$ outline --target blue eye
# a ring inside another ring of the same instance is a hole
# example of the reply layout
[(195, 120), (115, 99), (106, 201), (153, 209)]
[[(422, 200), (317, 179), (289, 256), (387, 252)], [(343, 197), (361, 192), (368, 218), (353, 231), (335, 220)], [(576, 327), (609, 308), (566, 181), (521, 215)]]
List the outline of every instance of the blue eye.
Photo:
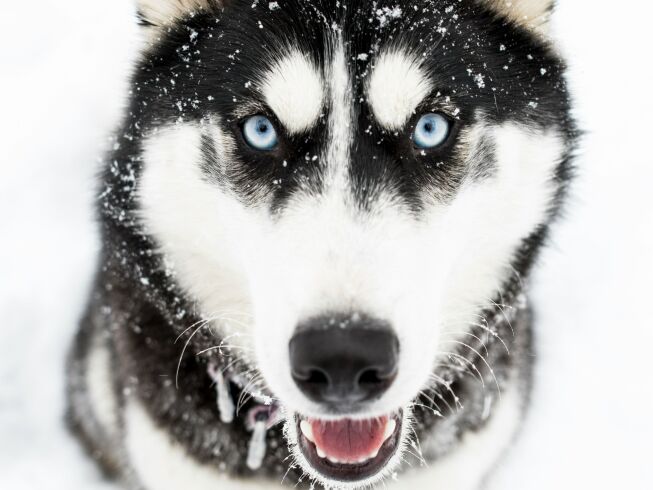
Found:
[(256, 115), (247, 119), (243, 127), (243, 135), (247, 143), (253, 148), (257, 150), (272, 150), (278, 145), (278, 137), (273, 124), (267, 117), (260, 115)]
[(450, 123), (444, 116), (435, 113), (431, 113), (422, 116), (417, 123), (413, 136), (413, 141), (418, 148), (425, 149), (433, 149), (443, 144), (448, 138), (450, 131)]

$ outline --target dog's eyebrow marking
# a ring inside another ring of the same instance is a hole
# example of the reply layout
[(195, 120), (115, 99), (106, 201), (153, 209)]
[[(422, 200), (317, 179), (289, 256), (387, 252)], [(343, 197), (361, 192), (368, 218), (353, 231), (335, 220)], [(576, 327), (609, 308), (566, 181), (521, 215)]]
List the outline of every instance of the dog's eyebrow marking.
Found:
[(415, 56), (400, 50), (392, 50), (382, 53), (374, 67), (367, 85), (367, 94), (368, 102), (377, 121), (383, 126), (391, 130), (400, 129), (408, 120), (418, 106), (431, 91), (433, 86), (431, 81)]
[(323, 79), (314, 63), (304, 54), (294, 49), (278, 60), (268, 71), (263, 74), (260, 85), (261, 92), (267, 104), (290, 133), (299, 133), (312, 127), (320, 115), (323, 107), (324, 93), (324, 86)]

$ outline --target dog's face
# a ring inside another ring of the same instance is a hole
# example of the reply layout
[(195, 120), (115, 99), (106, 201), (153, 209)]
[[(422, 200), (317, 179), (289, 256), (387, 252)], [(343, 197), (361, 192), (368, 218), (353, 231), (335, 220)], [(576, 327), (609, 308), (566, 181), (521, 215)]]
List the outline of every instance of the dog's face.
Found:
[[(168, 2), (161, 5), (165, 15), (155, 15), (154, 2), (144, 2), (143, 12), (149, 23), (164, 23), (179, 14), (174, 24), (147, 27), (155, 45), (148, 50), (135, 82), (136, 101), (132, 107), (147, 127), (139, 192), (140, 216), (181, 286), (244, 360), (261, 375), (260, 379), (286, 411), (288, 441), (301, 468), (326, 485), (370, 484), (388, 474), (401, 459), (401, 449), (408, 439), (411, 404), (421, 391), (436, 381), (439, 361), (461, 341), (481, 310), (499, 296), (524, 242), (548, 221), (559, 187), (556, 174), (566, 149), (564, 114), (566, 110), (560, 64), (529, 26), (518, 27), (526, 14), (534, 21), (546, 12), (549, 2), (517, 2), (502, 18), (491, 13), (492, 2), (359, 2), (352, 4), (323, 1), (233, 2), (222, 9), (207, 8), (208, 2)], [(183, 5), (205, 7), (188, 16)]]

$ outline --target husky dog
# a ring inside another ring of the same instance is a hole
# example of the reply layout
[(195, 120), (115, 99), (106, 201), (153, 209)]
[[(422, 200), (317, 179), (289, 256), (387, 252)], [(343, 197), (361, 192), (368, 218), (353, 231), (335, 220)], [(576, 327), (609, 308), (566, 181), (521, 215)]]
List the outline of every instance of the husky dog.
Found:
[(132, 76), (129, 107), (102, 176), (97, 198), (104, 247), (95, 286), (69, 362), (69, 424), (101, 466), (128, 487), (149, 490), (271, 488), (287, 485), (351, 488), (383, 486), (461, 490), (478, 488), (515, 436), (528, 401), (533, 351), (525, 281), (565, 196), (576, 138), (561, 62), (546, 35), (552, 0), (386, 0), (347, 2), (336, 0), (139, 0), (139, 16), (147, 42)]

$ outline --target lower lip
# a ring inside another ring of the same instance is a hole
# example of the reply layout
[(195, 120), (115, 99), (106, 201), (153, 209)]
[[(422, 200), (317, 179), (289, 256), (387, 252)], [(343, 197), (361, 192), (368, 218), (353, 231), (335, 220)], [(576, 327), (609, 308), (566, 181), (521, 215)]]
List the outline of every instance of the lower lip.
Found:
[(361, 463), (335, 463), (326, 458), (320, 457), (317, 452), (316, 445), (305, 437), (300, 428), (301, 419), (296, 418), (296, 426), (300, 447), (304, 456), (313, 469), (328, 479), (343, 482), (354, 482), (364, 480), (382, 472), (397, 450), (402, 428), (402, 418), (400, 413), (390, 416), (396, 423), (394, 431), (390, 437), (383, 442), (376, 456)]

